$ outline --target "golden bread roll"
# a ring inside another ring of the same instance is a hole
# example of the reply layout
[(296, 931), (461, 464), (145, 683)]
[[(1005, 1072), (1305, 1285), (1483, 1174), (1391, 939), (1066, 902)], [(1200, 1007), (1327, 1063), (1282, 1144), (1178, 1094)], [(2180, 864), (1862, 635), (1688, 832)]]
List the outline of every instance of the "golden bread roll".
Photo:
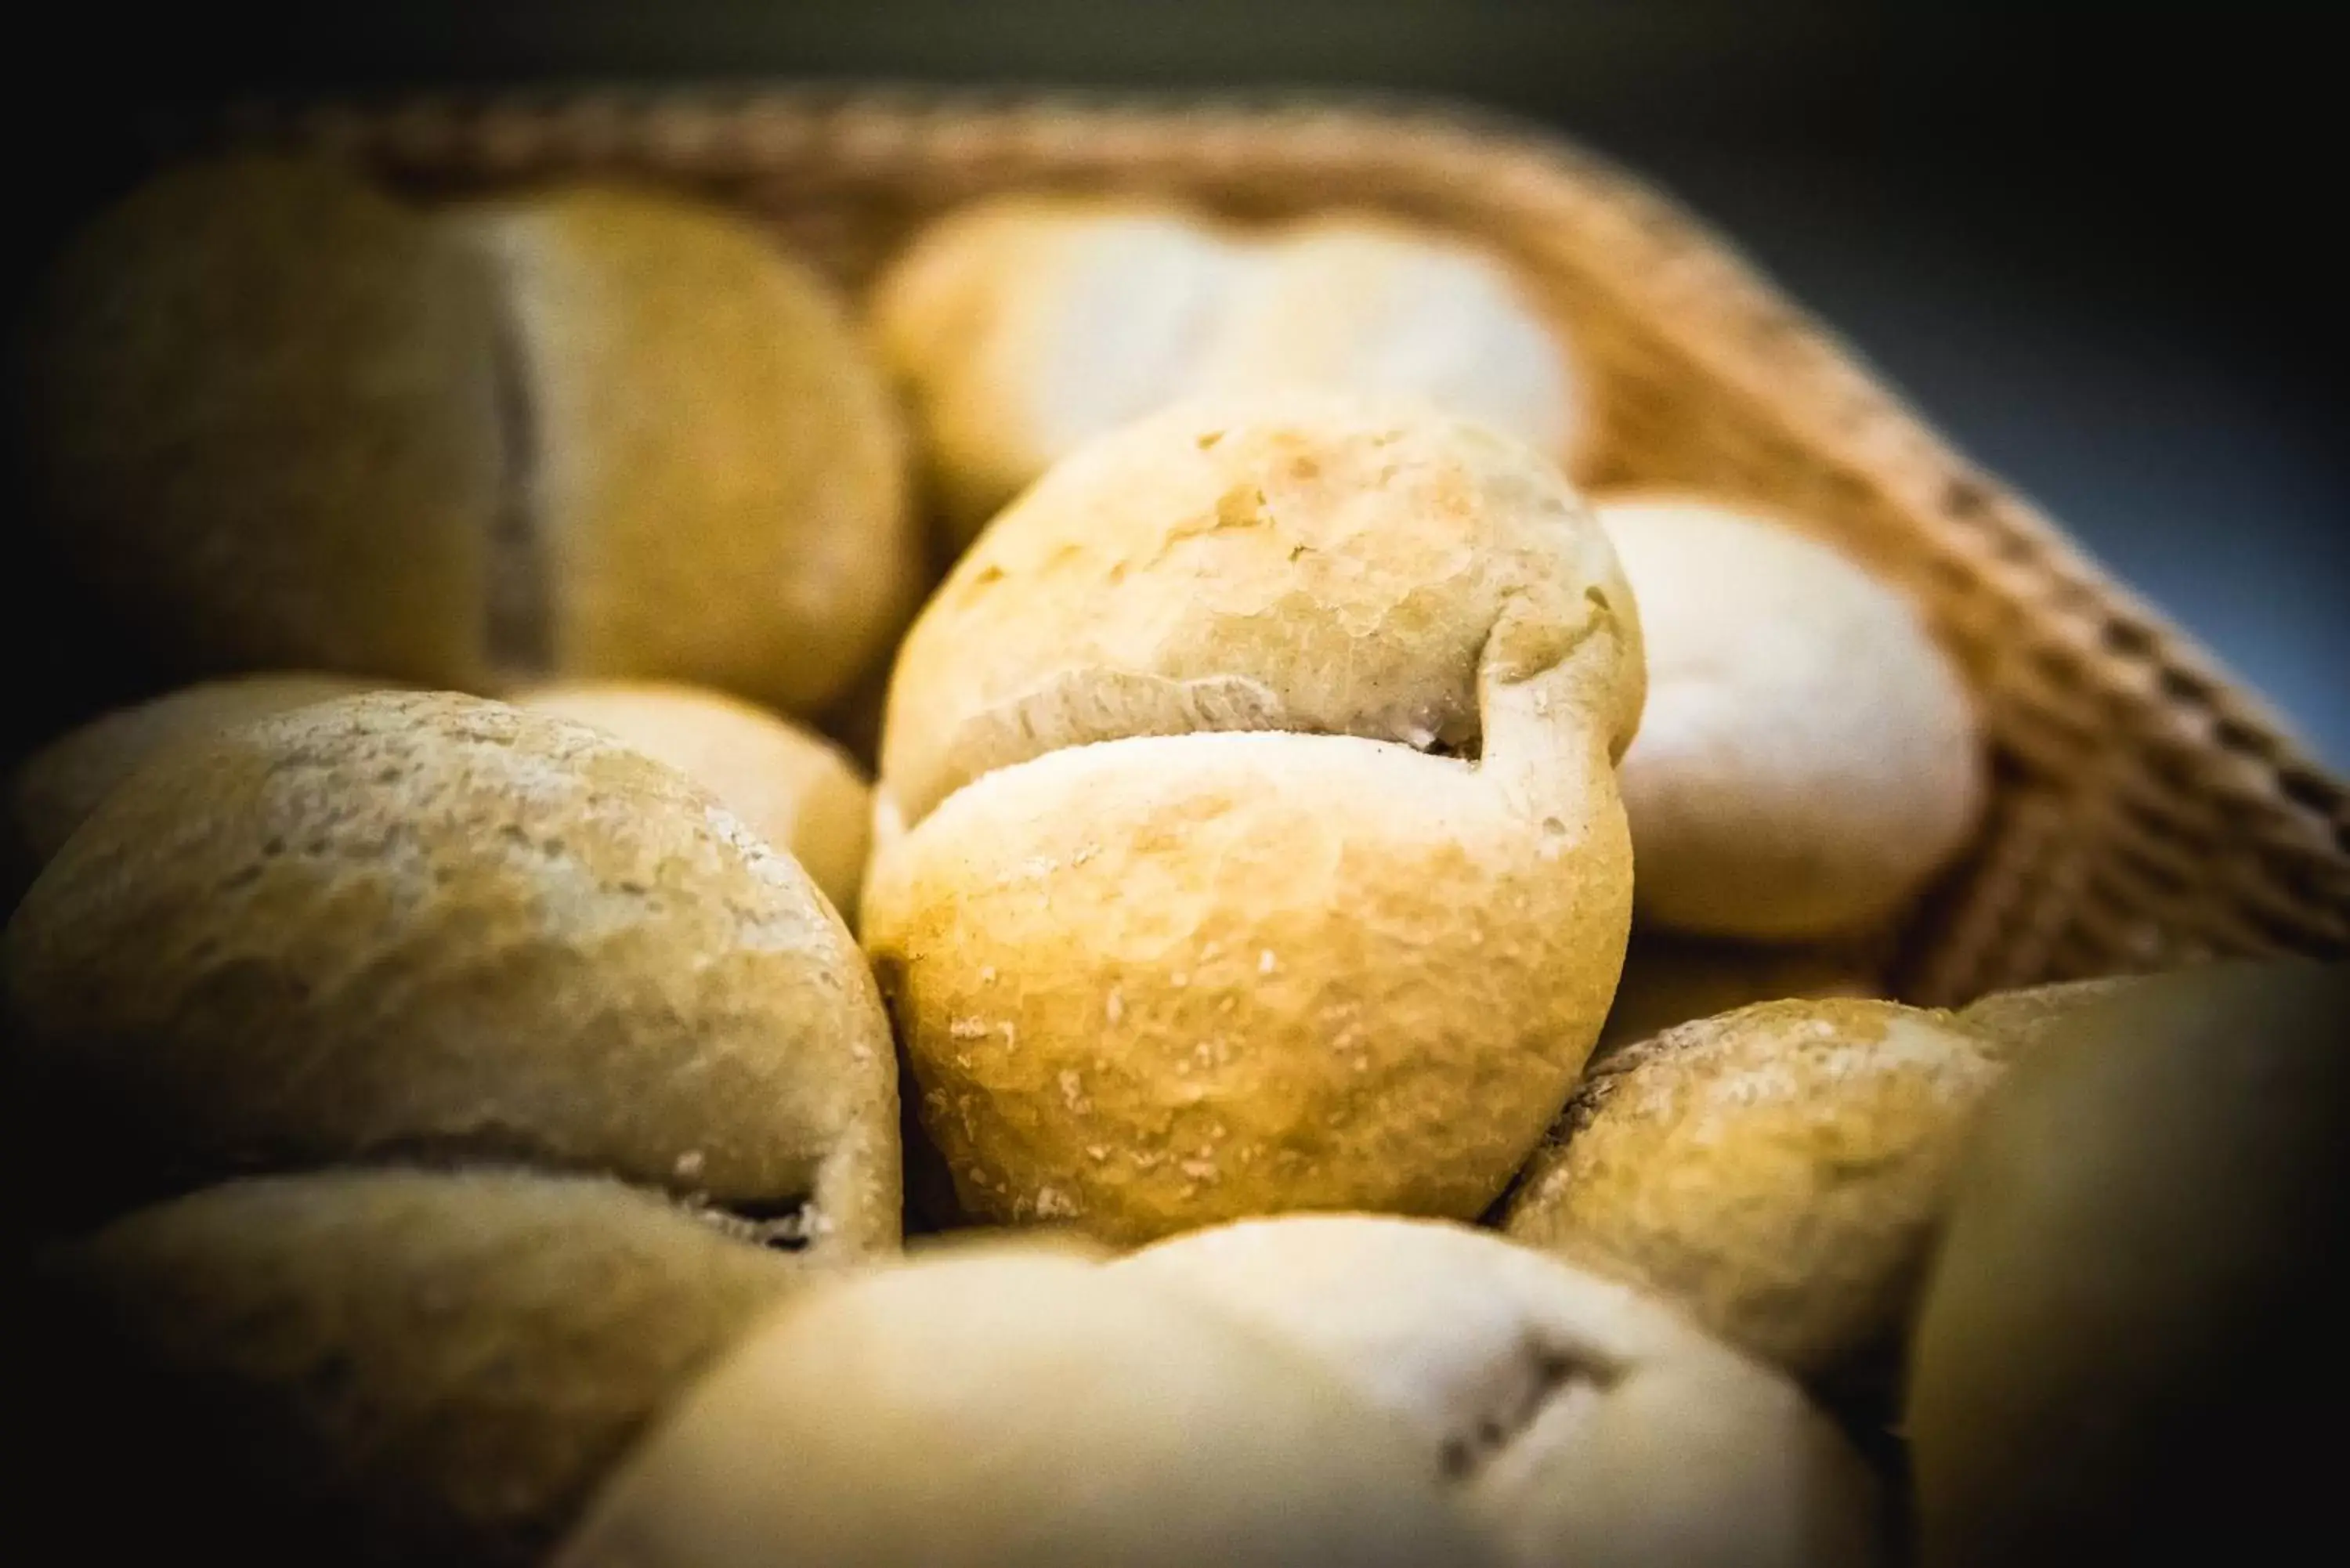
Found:
[(196, 669), (312, 666), (463, 686), (488, 674), (482, 638), (493, 533), (509, 463), (498, 412), (497, 310), (488, 273), (423, 219), (327, 162), (251, 156), (185, 166), (149, 182), (89, 225), (62, 254), (32, 312), (24, 406), (44, 512), (67, 561), (107, 593), (124, 617)]
[(101, 216), (65, 252), (34, 311), (24, 401), (47, 518), (69, 559), (172, 658), (198, 670), (305, 666), (473, 690), (546, 674), (662, 677), (723, 687), (791, 711), (813, 712), (883, 657), (919, 589), (920, 544), (908, 496), (907, 441), (885, 376), (837, 293), (744, 220), (689, 200), (596, 186), (525, 194), (432, 213), (397, 203), (331, 163), (248, 156), (168, 171)]
[(2013, 1054), (2035, 1049), (2044, 1041), (2063, 1034), (2075, 1012), (2102, 1005), (2139, 985), (2140, 977), (2116, 976), (2063, 981), (1991, 992), (1956, 1011), (1955, 1019), (1960, 1023)]
[(308, 671), (238, 676), (206, 681), (101, 715), (41, 749), (22, 765), (15, 782), (12, 805), (17, 845), (34, 869), (47, 862), (103, 798), (133, 773), (169, 749), (239, 723), (317, 702), (380, 688), (384, 682)]
[(1181, 207), (1143, 200), (1015, 195), (983, 201), (951, 214), (920, 234), (876, 286), (873, 309), (886, 355), (915, 397), (949, 522), (958, 545), (1051, 465), (1088, 441), (1181, 400), (1295, 388), (1421, 399), (1529, 441), (1563, 462), (1581, 440), (1584, 392), (1561, 336), (1499, 258), (1470, 244), (1371, 214), (1329, 214), (1263, 233), (1243, 232)]
[(1963, 679), (1904, 598), (1834, 550), (1773, 520), (1696, 499), (1622, 497), (1597, 505), (1638, 600), (1648, 645), (1651, 689), (1639, 742), (1625, 759), (1621, 778), (1639, 865), (1638, 900), (1642, 921), (1702, 935), (1792, 941), (1850, 931), (1892, 916), (1964, 846), (1982, 812), (1987, 790), (1982, 742)]
[(1786, 947), (1694, 938), (1636, 927), (1629, 940), (1623, 972), (1599, 1040), (1603, 1049), (1646, 1039), (1673, 1026), (1763, 1001), (1870, 996), (1878, 985), (1852, 954), (1825, 947)]
[(1975, 1109), (1999, 1075), (1991, 1047), (1953, 1027), (1948, 1015), (1872, 1000), (1770, 1002), (1682, 1026), (1611, 1054), (1579, 1085), (1548, 1145), (1528, 1165), (1502, 1217), (1507, 1235), (1655, 1293), (1735, 1345), (1810, 1378), (1839, 1371), (1882, 1347), (1903, 1324)]
[(2332, 1529), (2339, 1511), (2339, 1459), (2321, 1433), (2344, 1388), (2342, 1263), (2350, 1220), (2350, 964), (2227, 963), (2129, 981), (2052, 1020), (1989, 1104), (1959, 1178), (1909, 1350), (1907, 1428), (1915, 1460), (1921, 1563), (1933, 1568), (2136, 1562), (2299, 1561)]
[(846, 921), (853, 926), (869, 838), (871, 812), (868, 786), (845, 755), (822, 737), (758, 708), (714, 691), (663, 682), (557, 682), (524, 689), (510, 698), (518, 706), (598, 728), (702, 784), (770, 843), (795, 857)]
[(1215, 1227), (1158, 1242), (1112, 1266), (1183, 1290), (1315, 1355), (1363, 1397), (1409, 1422), (1460, 1501), (1522, 1568), (1818, 1568), (1875, 1560), (1873, 1478), (1834, 1427), (1783, 1376), (1740, 1355), (1635, 1293), (1486, 1232), (1445, 1222), (1355, 1215), (1295, 1215)]
[(1068, 458), (990, 528), (925, 609), (901, 651), (891, 691), (863, 930), (920, 1085), (921, 1116), (974, 1216), (1002, 1221), (1059, 1218), (1115, 1241), (1286, 1208), (1374, 1209), (1469, 1219), (1486, 1208), (1539, 1138), (1587, 1057), (1617, 979), (1629, 915), (1631, 861), (1611, 765), (1638, 722), (1641, 684), (1638, 626), (1604, 536), (1553, 469), (1528, 447), (1421, 407), (1295, 394), (1170, 410)]
[(800, 868), (680, 775), (590, 729), (493, 702), (449, 694), (376, 693), (311, 706), (221, 732), (114, 791), (34, 883), (5, 933), (7, 1021), (41, 1115), (33, 1130), (41, 1198), (60, 1207), (137, 1200), (238, 1173), (417, 1156), (595, 1170), (699, 1198), (821, 1251), (894, 1244), (900, 1219), (895, 1066), (887, 1022), (852, 939)]
[(530, 672), (674, 678), (739, 692), (786, 711), (813, 712), (881, 656), (910, 609), (920, 560), (907, 491), (905, 441), (887, 384), (832, 289), (746, 221), (701, 202), (620, 188), (577, 187), (461, 206), (443, 221), (493, 263), (511, 324), (520, 419), (528, 424), (521, 520), (501, 535), (492, 624), (502, 665)]
[(806, 1275), (799, 1262), (732, 1238), (655, 1197), (607, 1181), (520, 1173), (350, 1169), (235, 1181), (129, 1215), (62, 1253), (46, 1282), (65, 1344), (44, 1345), (49, 1363), (41, 1463), (76, 1490), (135, 1473), (140, 1497), (130, 1516), (82, 1522), (83, 1543), (152, 1529), (181, 1555), (239, 1561), (536, 1564), (655, 1411)]
[(1497, 1564), (1499, 1558), (1452, 1508), (1405, 1428), (1363, 1404), (1314, 1361), (1175, 1293), (1070, 1255), (971, 1249), (812, 1287), (795, 1297), (696, 1386), (624, 1465), (554, 1562), (565, 1568), (743, 1568), (922, 1563), (931, 1568), (1043, 1568), (1111, 1563), (1137, 1567)]

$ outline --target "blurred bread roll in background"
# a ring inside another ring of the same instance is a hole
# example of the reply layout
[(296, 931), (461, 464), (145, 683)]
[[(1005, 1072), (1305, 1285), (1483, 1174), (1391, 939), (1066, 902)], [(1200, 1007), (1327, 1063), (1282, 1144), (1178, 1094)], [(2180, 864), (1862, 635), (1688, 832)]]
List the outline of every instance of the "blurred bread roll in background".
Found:
[(238, 723), (317, 702), (380, 688), (382, 683), (360, 678), (313, 672), (282, 672), (230, 677), (192, 685), (101, 715), (45, 746), (22, 763), (14, 783), (11, 803), (16, 849), (33, 870), (47, 863), (101, 800), (136, 771), (172, 748)]
[(511, 695), (515, 705), (590, 725), (680, 772), (707, 788), (771, 845), (792, 855), (852, 927), (869, 841), (871, 811), (868, 786), (851, 763), (830, 742), (782, 718), (722, 693), (671, 683), (573, 681), (529, 687)]
[(802, 870), (677, 773), (588, 727), (468, 696), (380, 692), (315, 704), (223, 731), (115, 790), (36, 879), (5, 930), (6, 1022), (25, 1091), (43, 1110), (26, 1128), (28, 1213), (51, 1227), (230, 1176), (398, 1158), (597, 1170), (726, 1210), (762, 1232), (823, 1255), (894, 1247), (901, 1225), (895, 1065), (886, 1017), (852, 938)]
[[(46, 1262), (32, 1303), (47, 1328), (41, 1366), (29, 1376), (40, 1415), (39, 1498), (73, 1497), (77, 1549), (169, 1538), (175, 1552), (234, 1562), (421, 1562), (521, 1567), (537, 1563), (654, 1412), (807, 1274), (803, 1262), (738, 1240), (662, 1199), (604, 1179), (502, 1170), (432, 1171), (390, 1168), (237, 1180), (128, 1215)], [(128, 1469), (143, 1477), (136, 1510), (88, 1510), (88, 1498)]]
[(900, 652), (890, 698), (863, 933), (919, 1084), (920, 1116), (972, 1214), (998, 1221), (1060, 1220), (1111, 1241), (1133, 1241), (1215, 1220), (1293, 1208), (1362, 1208), (1471, 1219), (1490, 1204), (1539, 1139), (1586, 1059), (1618, 975), (1631, 899), (1631, 861), (1612, 768), (1640, 709), (1639, 628), (1604, 535), (1547, 461), (1528, 446), (1425, 407), (1295, 392), (1187, 405), (1133, 424), (1067, 458), (991, 526), (928, 606)]
[(635, 675), (700, 680), (796, 712), (815, 711), (884, 655), (918, 591), (918, 538), (908, 502), (906, 441), (884, 376), (836, 291), (743, 219), (685, 198), (596, 187), (511, 195), (436, 214), (399, 202), (328, 161), (247, 155), (166, 171), (97, 218), (60, 255), (30, 320), (23, 407), (45, 516), (68, 560), (185, 670), (307, 667), (477, 691), (520, 674)]
[(1637, 898), (1642, 921), (1701, 935), (1790, 941), (1849, 932), (1892, 916), (1965, 846), (1985, 806), (1986, 763), (1970, 696), (1960, 672), (1934, 642), (1917, 610), (1859, 565), (1777, 520), (1699, 497), (1618, 495), (1596, 505), (1637, 597), (1648, 648), (1650, 690), (1639, 736), (1621, 771), (1638, 866)]
[(1266, 230), (1242, 229), (1188, 208), (1127, 198), (1014, 194), (953, 212), (920, 234), (877, 285), (872, 310), (889, 363), (912, 391), (947, 522), (958, 545), (1054, 462), (1092, 439), (1180, 400), (1292, 388), (1420, 398), (1528, 441), (1563, 463), (1574, 454), (1585, 426), (1586, 393), (1562, 334), (1499, 255), (1453, 237), (1370, 213), (1330, 213)]
[(1361, 1215), (1289, 1215), (1201, 1230), (1154, 1244), (1111, 1266), (1183, 1289), (1315, 1355), (1364, 1397), (1411, 1425), (1456, 1497), (1523, 1568), (1827, 1568), (1875, 1560), (1874, 1484), (1858, 1457), (1793, 1383), (1629, 1290), (1486, 1232), (1450, 1223)]
[(1582, 1081), (1548, 1143), (1529, 1164), (1502, 1211), (1507, 1235), (1654, 1293), (1731, 1343), (1810, 1379), (1837, 1373), (1891, 1345), (1906, 1320), (1974, 1112), (2000, 1075), (1991, 1048), (1951, 1025), (1948, 1015), (1884, 1002), (1834, 999), (1767, 1002), (1683, 1025), (1610, 1054)]
[(1118, 1563), (1136, 1568), (1315, 1568), (1333, 1563), (1487, 1568), (1504, 1561), (1450, 1504), (1407, 1428), (1356, 1397), (1315, 1360), (1144, 1277), (1111, 1272), (1080, 1257), (999, 1247), (963, 1249), (814, 1286), (794, 1298), (696, 1386), (625, 1464), (554, 1562), (566, 1568), (747, 1568), (923, 1563), (940, 1568), (1026, 1568), (1033, 1564)]

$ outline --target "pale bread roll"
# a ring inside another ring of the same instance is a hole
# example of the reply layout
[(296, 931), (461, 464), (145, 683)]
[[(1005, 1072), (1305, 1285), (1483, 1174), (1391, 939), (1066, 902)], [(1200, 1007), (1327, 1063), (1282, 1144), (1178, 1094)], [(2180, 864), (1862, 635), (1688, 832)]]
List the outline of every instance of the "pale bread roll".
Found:
[(1530, 448), (1428, 409), (1291, 394), (1170, 410), (1069, 458), (991, 527), (926, 608), (901, 651), (891, 692), (863, 929), (920, 1085), (921, 1115), (972, 1214), (1000, 1221), (1057, 1218), (1119, 1241), (1281, 1208), (1364, 1208), (1471, 1218), (1489, 1204), (1539, 1137), (1587, 1057), (1616, 981), (1628, 919), (1631, 864), (1611, 763), (1638, 722), (1639, 629), (1604, 537), (1553, 469)]
[(793, 1300), (699, 1385), (623, 1468), (555, 1563), (564, 1568), (742, 1568), (921, 1563), (934, 1568), (1021, 1568), (1115, 1563), (1132, 1568), (1492, 1565), (1502, 1559), (1447, 1502), (1406, 1428), (1364, 1404), (1311, 1359), (1171, 1292), (1069, 1255), (965, 1250), (812, 1288)]
[(887, 356), (915, 398), (950, 528), (959, 545), (1055, 462), (1120, 426), (1182, 400), (1295, 388), (1419, 398), (1515, 435), (1565, 462), (1577, 452), (1586, 421), (1580, 378), (1559, 331), (1499, 257), (1471, 244), (1373, 214), (1333, 213), (1274, 230), (1242, 230), (1180, 205), (1128, 197), (1012, 195), (972, 203), (924, 230), (875, 287), (873, 312)]
[(1966, 845), (1983, 810), (1987, 787), (1983, 746), (1967, 685), (1909, 604), (1856, 564), (1775, 520), (1693, 498), (1622, 496), (1597, 506), (1632, 585), (1648, 640), (1651, 691), (1639, 743), (1626, 759), (1621, 776), (1639, 866), (1638, 898), (1642, 920), (1703, 935), (1786, 941), (1844, 933), (1891, 917)]
[(1681, 1026), (1611, 1054), (1580, 1085), (1547, 1144), (1529, 1164), (1502, 1214), (1504, 1233), (1671, 1302), (1731, 1343), (1810, 1378), (1840, 1371), (1884, 1347), (1903, 1324), (1974, 1112), (2001, 1074), (1992, 1047), (1955, 1027), (1949, 1015), (1881, 1001), (1834, 1000), (1769, 1002)]
[(105, 796), (134, 773), (171, 749), (235, 724), (317, 702), (380, 688), (387, 683), (312, 671), (244, 675), (203, 682), (101, 715), (48, 744), (21, 765), (11, 794), (16, 846), (33, 870), (47, 863)]
[(597, 1170), (707, 1201), (815, 1252), (858, 1252), (895, 1244), (900, 1220), (895, 1065), (887, 1022), (853, 940), (800, 868), (681, 775), (586, 726), (451, 694), (375, 693), (311, 706), (223, 732), (111, 794), (29, 889), (5, 932), (6, 1012), (19, 1066), (44, 1111), (29, 1130), (36, 1209), (60, 1218), (243, 1173), (407, 1156)]
[(174, 1554), (213, 1560), (536, 1564), (656, 1411), (809, 1273), (805, 1262), (749, 1244), (656, 1197), (606, 1180), (514, 1171), (433, 1172), (345, 1169), (231, 1182), (127, 1216), (67, 1250), (45, 1272), (63, 1343), (46, 1343), (54, 1398), (42, 1419), (43, 1461), (81, 1497), (127, 1470), (142, 1478), (135, 1516), (82, 1523), (84, 1546), (113, 1531), (169, 1532)]
[(852, 928), (868, 847), (871, 812), (868, 786), (847, 757), (824, 738), (754, 706), (713, 691), (673, 683), (582, 681), (531, 686), (511, 696), (515, 705), (590, 725), (683, 774), (712, 793), (772, 845), (793, 855)]
[(1314, 1355), (1363, 1397), (1409, 1422), (1460, 1501), (1523, 1568), (1827, 1568), (1875, 1560), (1874, 1484), (1858, 1457), (1793, 1384), (1631, 1291), (1483, 1231), (1448, 1223), (1358, 1215), (1289, 1216), (1220, 1226), (1155, 1243), (1113, 1266), (1183, 1290)]

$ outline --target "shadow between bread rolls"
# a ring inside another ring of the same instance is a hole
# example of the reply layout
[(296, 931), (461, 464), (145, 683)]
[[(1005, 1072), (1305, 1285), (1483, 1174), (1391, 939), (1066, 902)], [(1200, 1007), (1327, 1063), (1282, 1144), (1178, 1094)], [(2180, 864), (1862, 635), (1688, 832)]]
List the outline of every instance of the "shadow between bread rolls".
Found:
[(1058, 1220), (1121, 1242), (1272, 1209), (1358, 1208), (1471, 1219), (1496, 1197), (1562, 1103), (1596, 1038), (1623, 957), (1631, 898), (1630, 847), (1612, 770), (1636, 727), (1643, 688), (1638, 621), (1605, 535), (1548, 462), (1527, 446), (1424, 407), (1296, 393), (1189, 405), (1139, 422), (1070, 456), (989, 526), (919, 618), (900, 653), (889, 695), (863, 930), (920, 1094), (920, 1113), (972, 1215), (998, 1221)]

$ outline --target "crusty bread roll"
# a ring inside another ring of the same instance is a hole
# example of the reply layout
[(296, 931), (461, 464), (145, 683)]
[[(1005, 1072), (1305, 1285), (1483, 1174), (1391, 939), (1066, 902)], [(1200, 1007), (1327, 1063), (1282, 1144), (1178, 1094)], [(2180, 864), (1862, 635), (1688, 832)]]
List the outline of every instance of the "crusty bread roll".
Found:
[(1867, 997), (1877, 986), (1853, 955), (1829, 947), (1757, 944), (1693, 938), (1636, 927), (1630, 938), (1623, 971), (1599, 1039), (1603, 1049), (1644, 1040), (1680, 1023), (1721, 1013), (1758, 1002), (1838, 996)]
[(1965, 845), (1983, 808), (1986, 788), (1982, 747), (1965, 683), (1904, 598), (1834, 550), (1770, 519), (1694, 499), (1621, 497), (1597, 506), (1638, 598), (1648, 644), (1651, 691), (1639, 742), (1621, 772), (1639, 867), (1638, 899), (1642, 920), (1700, 934), (1773, 940), (1840, 934), (1892, 915)]
[(887, 355), (916, 396), (947, 516), (959, 544), (1045, 470), (1087, 441), (1180, 400), (1297, 387), (1422, 399), (1525, 440), (1564, 462), (1582, 440), (1585, 395), (1560, 333), (1498, 258), (1468, 244), (1371, 214), (1332, 213), (1263, 234), (1243, 232), (1181, 207), (1127, 198), (1016, 195), (984, 201), (951, 214), (920, 235), (877, 286), (873, 308)]
[(332, 1171), (232, 1182), (125, 1217), (57, 1259), (45, 1282), (54, 1339), (41, 1343), (40, 1464), (78, 1499), (137, 1476), (137, 1509), (77, 1522), (78, 1549), (115, 1538), (170, 1540), (172, 1554), (221, 1561), (536, 1564), (659, 1407), (806, 1275), (801, 1262), (745, 1243), (654, 1197), (607, 1181), (514, 1172)]
[(2042, 1043), (2063, 1033), (2076, 1012), (2101, 1006), (2144, 983), (2141, 977), (2114, 976), (2058, 982), (1991, 992), (1956, 1011), (1955, 1021), (2012, 1055), (2035, 1050)]
[(133, 773), (169, 749), (234, 725), (302, 706), (380, 688), (384, 683), (359, 678), (312, 672), (284, 672), (232, 677), (203, 682), (99, 716), (41, 749), (23, 764), (15, 780), (11, 803), (16, 848), (33, 869), (46, 864), (103, 798)]
[(488, 273), (424, 222), (329, 163), (254, 156), (189, 165), (148, 182), (88, 226), (63, 253), (31, 315), (25, 396), (26, 447), (61, 553), (146, 633), (200, 668), (318, 667), (468, 686), (487, 674), (480, 630), (507, 460), (497, 410), (496, 306)]
[(1363, 1397), (1410, 1423), (1457, 1498), (1523, 1568), (1822, 1568), (1875, 1558), (1873, 1481), (1857, 1456), (1794, 1385), (1632, 1292), (1486, 1232), (1444, 1222), (1360, 1216), (1290, 1215), (1194, 1231), (1144, 1249), (1113, 1266), (1185, 1290), (1315, 1355)]
[(393, 202), (332, 164), (248, 156), (168, 172), (101, 217), (63, 255), (33, 317), (25, 400), (48, 517), (71, 559), (172, 658), (199, 670), (309, 666), (479, 691), (523, 674), (637, 675), (695, 680), (811, 713), (880, 658), (910, 610), (921, 568), (907, 484), (908, 443), (885, 376), (836, 292), (750, 224), (708, 204), (619, 189), (580, 188), (502, 198), (433, 215)]
[(399, 1156), (510, 1159), (556, 1169), (592, 1169), (699, 1198), (816, 1250), (857, 1251), (895, 1242), (900, 1218), (895, 1069), (887, 1021), (850, 936), (799, 868), (679, 774), (584, 726), (449, 694), (374, 693), (307, 707), (224, 732), (112, 793), (33, 884), (5, 933), (7, 1021), (40, 1115), (30, 1130), (40, 1200), (62, 1215), (255, 1170), (299, 1168)]
[(920, 1563), (934, 1568), (1020, 1568), (1112, 1563), (1136, 1568), (1484, 1565), (1500, 1560), (1447, 1501), (1409, 1433), (1306, 1357), (1172, 1293), (1074, 1256), (976, 1249), (814, 1286), (797, 1295), (697, 1386), (624, 1466), (555, 1562), (563, 1568), (732, 1568)]
[(882, 654), (911, 607), (920, 560), (907, 491), (905, 439), (887, 384), (834, 292), (745, 221), (686, 199), (615, 188), (578, 187), (462, 206), (445, 220), (494, 263), (511, 322), (520, 419), (527, 422), (521, 518), (501, 536), (492, 626), (502, 664), (580, 675), (669, 677), (738, 691), (790, 712), (813, 712)]
[(1883, 1347), (1903, 1322), (1973, 1112), (2000, 1073), (1990, 1048), (1939, 1013), (1872, 1000), (1769, 1002), (1685, 1025), (1609, 1054), (1580, 1085), (1550, 1142), (1529, 1165), (1503, 1212), (1507, 1235), (1647, 1290), (1681, 1307), (1725, 1339), (1808, 1377), (1839, 1372)]
[(1611, 764), (1637, 724), (1641, 682), (1638, 621), (1604, 537), (1553, 469), (1530, 448), (1424, 408), (1290, 394), (1184, 407), (1140, 422), (1069, 457), (989, 529), (928, 606), (901, 650), (890, 698), (863, 929), (921, 1090), (921, 1114), (973, 1215), (998, 1220), (1060, 1218), (1117, 1241), (1284, 1208), (1361, 1208), (1469, 1219), (1489, 1204), (1538, 1139), (1587, 1057), (1617, 975), (1629, 913), (1631, 863)]
[(705, 786), (756, 832), (799, 861), (846, 922), (853, 925), (868, 844), (871, 811), (868, 786), (845, 755), (826, 740), (748, 703), (706, 690), (667, 682), (556, 682), (524, 689), (510, 698), (516, 705), (598, 728)]

